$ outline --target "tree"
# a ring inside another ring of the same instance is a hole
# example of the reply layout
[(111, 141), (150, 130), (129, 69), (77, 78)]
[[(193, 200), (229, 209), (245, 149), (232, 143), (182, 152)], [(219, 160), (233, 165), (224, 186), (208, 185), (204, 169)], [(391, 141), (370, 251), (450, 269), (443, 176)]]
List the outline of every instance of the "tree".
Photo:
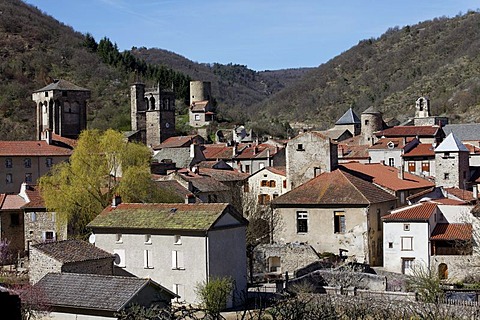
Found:
[(199, 298), (201, 307), (204, 309), (205, 313), (213, 319), (219, 319), (220, 315), (220, 312), (226, 308), (228, 299), (231, 298), (232, 291), (234, 287), (234, 283), (231, 279), (227, 277), (221, 278), (211, 278), (207, 281), (202, 282), (196, 285), (196, 292)]
[(139, 144), (126, 142), (121, 133), (110, 129), (102, 133), (97, 130), (86, 130), (81, 133), (78, 142), (69, 161), (61, 163), (53, 167), (51, 173), (41, 178), (39, 182), (40, 190), (48, 209), (57, 213), (59, 223), (68, 223), (69, 233), (75, 236), (87, 235), (86, 225), (109, 204), (114, 195), (124, 196), (126, 201), (137, 202), (152, 202), (160, 198), (160, 191), (156, 188), (151, 180), (149, 169), (151, 154), (147, 147)]

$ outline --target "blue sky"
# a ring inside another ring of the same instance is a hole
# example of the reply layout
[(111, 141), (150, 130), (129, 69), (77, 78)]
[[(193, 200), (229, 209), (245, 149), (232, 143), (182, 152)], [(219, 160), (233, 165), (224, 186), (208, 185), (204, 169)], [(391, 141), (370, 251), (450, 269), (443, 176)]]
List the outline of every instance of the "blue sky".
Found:
[(400, 1), (380, 0), (343, 0), (337, 1), (313, 0), (128, 0), (24, 0), (81, 33), (90, 32), (98, 42), (104, 35), (117, 44), (120, 50), (130, 49), (134, 46), (154, 47), (172, 51), (194, 61), (205, 63), (241, 64), (258, 71), (317, 66), (354, 46), (361, 40), (381, 36), (389, 27), (411, 25), (440, 16), (453, 17), (470, 9), (477, 10), (480, 6), (477, 0), (404, 0)]

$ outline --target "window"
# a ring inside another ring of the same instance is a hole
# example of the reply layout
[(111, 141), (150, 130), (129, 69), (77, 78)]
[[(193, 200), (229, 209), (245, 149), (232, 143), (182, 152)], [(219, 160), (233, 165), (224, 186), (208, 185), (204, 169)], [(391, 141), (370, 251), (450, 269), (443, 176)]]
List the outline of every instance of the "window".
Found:
[(12, 160), (11, 158), (7, 158), (6, 160), (5, 158), (5, 167), (8, 168), (12, 168)]
[(369, 120), (367, 119), (365, 119), (364, 123), (366, 126), (369, 125)]
[(266, 187), (269, 186), (269, 182), (266, 180), (261, 180), (260, 186), (262, 187)]
[(31, 212), (30, 214), (30, 218), (32, 222), (35, 222), (37, 220), (36, 213), (37, 212)]
[(283, 180), (283, 188), (285, 188), (286, 190), (287, 186), (287, 181), (285, 180)]
[(275, 188), (276, 186), (276, 182), (274, 180), (270, 180), (269, 185), (271, 188)]
[(53, 159), (51, 158), (46, 158), (46, 167), (51, 167), (53, 164)]
[(25, 158), (24, 161), (24, 167), (27, 168), (31, 168), (31, 159), (29, 158)]
[(444, 180), (449, 180), (449, 173), (444, 173)]
[(197, 121), (200, 121), (200, 115), (199, 114), (195, 114), (194, 118), (196, 122)]
[(389, 158), (388, 161), (388, 165), (392, 167), (396, 166), (395, 165), (395, 159), (393, 158)]
[(316, 177), (321, 174), (321, 168), (319, 167), (315, 167), (313, 168), (314, 170), (314, 177)]
[(270, 195), (266, 194), (262, 194), (258, 195), (258, 204), (263, 205), (269, 204), (270, 202)]
[(144, 250), (144, 268), (148, 269), (152, 269), (153, 268), (153, 264), (152, 251), (150, 250)]
[(11, 173), (7, 173), (6, 176), (6, 183), (8, 184), (13, 183), (13, 177)]
[(43, 240), (46, 242), (50, 241), (54, 241), (55, 239), (55, 233), (52, 231), (46, 231), (45, 233), (44, 231)]
[(124, 267), (126, 266), (125, 251), (124, 249), (114, 249), (113, 252), (115, 257), (114, 264), (116, 266), (120, 267)]
[(10, 214), (10, 223), (11, 221), (10, 225), (13, 226), (19, 226), (20, 224), (20, 218), (19, 214), (15, 213), (11, 213), (13, 214)]
[(297, 144), (297, 151), (305, 151), (305, 150), (303, 146), (303, 144)]
[(116, 243), (121, 243), (123, 242), (122, 238), (122, 234), (121, 233), (117, 233), (116, 236)]
[(406, 231), (410, 231), (410, 224), (404, 224), (403, 226), (403, 230)]
[(306, 212), (297, 212), (297, 233), (307, 233), (308, 231), (308, 213)]
[(150, 244), (152, 243), (151, 239), (151, 235), (150, 234), (146, 234), (145, 237), (145, 244)]
[(413, 271), (412, 270), (414, 263), (414, 258), (402, 258), (402, 273), (405, 274), (409, 274)]
[(408, 172), (413, 173), (416, 171), (416, 165), (414, 161), (409, 161), (408, 164)]
[(53, 212), (51, 214), (51, 221), (54, 222), (55, 222), (56, 214), (57, 213)]
[(426, 174), (427, 176), (430, 172), (430, 163), (428, 162), (422, 162), (422, 173)]
[(45, 97), (48, 97), (49, 96), (48, 92), (45, 92)]
[(344, 233), (346, 232), (346, 228), (345, 213), (344, 211), (335, 211), (334, 214), (334, 232), (337, 233)]
[(184, 270), (185, 269), (184, 264), (184, 256), (182, 251), (179, 251), (175, 250), (173, 251), (172, 252), (172, 269)]
[(186, 287), (182, 284), (173, 284), (173, 286), (172, 291), (180, 297), (176, 298), (177, 302), (179, 301), (183, 301), (184, 299), (184, 287)]
[(393, 242), (389, 242), (388, 245), (389, 248), (393, 248)]
[(413, 251), (413, 237), (401, 237), (401, 251)]
[(245, 171), (246, 173), (250, 173), (250, 165), (245, 165)]
[(176, 245), (180, 245), (182, 244), (182, 240), (181, 235), (175, 235), (174, 238), (174, 244)]
[(25, 182), (27, 183), (31, 183), (32, 181), (32, 173), (26, 173), (25, 176)]

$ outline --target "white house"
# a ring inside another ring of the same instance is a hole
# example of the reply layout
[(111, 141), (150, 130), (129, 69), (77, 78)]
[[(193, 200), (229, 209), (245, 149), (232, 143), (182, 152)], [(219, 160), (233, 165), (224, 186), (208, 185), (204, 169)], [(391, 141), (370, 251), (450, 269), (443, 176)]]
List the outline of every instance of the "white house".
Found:
[(108, 207), (89, 224), (94, 233), (95, 245), (116, 255), (117, 274), (129, 273), (139, 277), (150, 278), (168, 288), (180, 296), (179, 300), (189, 303), (198, 303), (195, 289), (198, 284), (217, 277), (229, 277), (236, 283), (232, 302), (246, 290), (246, 250), (245, 233), (247, 222), (231, 205), (223, 203), (200, 203), (188, 204), (176, 203), (144, 204), (123, 203), (114, 205)]
[(245, 194), (244, 199), (254, 199), (256, 204), (261, 205), (265, 205), (270, 203), (270, 201), (283, 194), (286, 192), (287, 185), (285, 167), (266, 167), (256, 172), (248, 177), (248, 184), (244, 187)]
[(469, 263), (479, 260), (474, 253), (473, 231), (472, 224), (471, 205), (455, 205), (463, 202), (450, 199), (440, 199), (421, 203), (391, 211), (390, 215), (383, 217), (384, 231), (383, 245), (384, 251), (384, 267), (386, 271), (410, 274), (415, 265), (422, 264), (429, 268), (434, 268), (439, 271), (439, 276), (444, 279), (451, 278), (460, 279), (474, 270), (468, 267)]

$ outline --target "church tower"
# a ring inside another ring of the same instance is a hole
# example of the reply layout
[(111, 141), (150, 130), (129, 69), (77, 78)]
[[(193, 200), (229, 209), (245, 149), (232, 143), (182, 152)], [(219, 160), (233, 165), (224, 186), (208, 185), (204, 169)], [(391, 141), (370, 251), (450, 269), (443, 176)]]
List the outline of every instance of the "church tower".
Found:
[(82, 130), (86, 129), (86, 125), (87, 113), (86, 109), (87, 101), (90, 97), (90, 90), (78, 86), (65, 80), (54, 80), (52, 83), (41, 89), (35, 91), (32, 95), (32, 99), (36, 104), (37, 129), (36, 138), (40, 140), (42, 137), (42, 133), (48, 130), (60, 136), (75, 139), (78, 137)]
[(428, 98), (424, 97), (421, 97), (416, 100), (415, 113), (415, 118), (427, 118), (431, 116), (430, 113), (430, 102)]
[(461, 141), (451, 132), (435, 150), (435, 182), (437, 186), (448, 187), (456, 187), (462, 189), (466, 189), (469, 178), (469, 151)]
[(175, 135), (175, 96), (173, 91), (162, 90), (158, 84), (155, 88), (145, 89), (145, 85), (140, 83), (136, 83), (131, 86), (131, 125), (133, 131), (139, 131), (143, 142), (148, 146), (154, 146), (159, 144), (168, 138)]

